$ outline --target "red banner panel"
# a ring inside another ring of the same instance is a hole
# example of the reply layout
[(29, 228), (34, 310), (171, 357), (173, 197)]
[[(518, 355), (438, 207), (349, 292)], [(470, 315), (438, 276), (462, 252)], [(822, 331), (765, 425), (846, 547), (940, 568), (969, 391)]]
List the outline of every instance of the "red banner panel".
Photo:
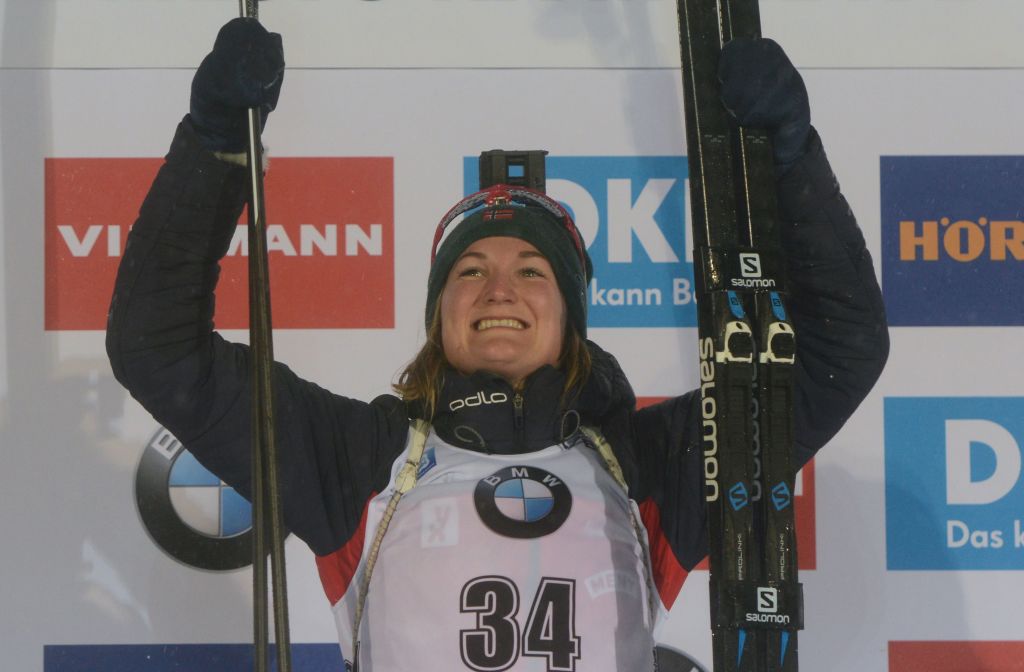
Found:
[[(394, 225), (393, 162), (391, 158), (330, 158), (274, 158), (265, 180), (273, 321), (275, 329), (318, 328), (392, 328), (394, 324)], [(45, 162), (45, 325), (47, 330), (104, 330), (113, 282), (129, 229), (162, 160), (134, 158), (50, 158)], [(224, 330), (248, 327), (247, 261), (248, 238), (244, 212), (224, 261), (217, 291), (216, 326)]]
[(888, 672), (1024, 672), (1024, 641), (892, 641), (888, 645), (889, 663)]

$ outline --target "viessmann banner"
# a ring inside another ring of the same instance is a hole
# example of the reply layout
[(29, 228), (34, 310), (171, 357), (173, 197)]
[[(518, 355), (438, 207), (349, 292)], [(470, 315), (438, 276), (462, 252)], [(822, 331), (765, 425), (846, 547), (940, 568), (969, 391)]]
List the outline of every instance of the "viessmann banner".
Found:
[[(275, 261), (271, 281), (275, 328), (388, 328), (394, 325), (393, 212), (392, 162), (390, 158), (277, 158), (266, 178), (268, 209), (267, 250)], [(55, 158), (46, 160), (46, 330), (105, 330), (106, 316), (115, 275), (129, 229), (162, 159)], [(217, 289), (216, 326), (221, 329), (245, 328), (248, 323), (247, 277), (248, 233), (245, 223), (238, 224), (228, 250)]]

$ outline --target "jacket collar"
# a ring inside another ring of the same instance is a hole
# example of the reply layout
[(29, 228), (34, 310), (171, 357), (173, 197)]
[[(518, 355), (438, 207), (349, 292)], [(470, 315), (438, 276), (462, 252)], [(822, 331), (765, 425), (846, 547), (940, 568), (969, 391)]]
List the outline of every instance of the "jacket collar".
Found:
[(510, 384), (499, 376), (481, 371), (467, 376), (452, 369), (446, 370), (437, 408), (432, 423), (439, 436), (447, 442), (458, 447), (490, 453), (515, 454), (536, 451), (565, 441), (574, 436), (581, 423), (600, 427), (606, 418), (618, 410), (632, 410), (636, 401), (631, 388), (614, 357), (588, 341), (593, 365), (591, 375), (582, 387), (564, 395), (565, 375), (551, 366), (541, 367), (527, 378), (521, 391), (515, 391)]

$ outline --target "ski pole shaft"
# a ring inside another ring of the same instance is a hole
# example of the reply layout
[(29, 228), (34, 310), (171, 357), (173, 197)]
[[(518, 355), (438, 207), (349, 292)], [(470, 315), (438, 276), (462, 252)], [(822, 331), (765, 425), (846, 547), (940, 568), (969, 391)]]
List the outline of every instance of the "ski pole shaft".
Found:
[[(250, 199), (248, 204), (250, 253), (249, 258), (250, 344), (252, 365), (253, 539), (253, 619), (255, 652), (254, 663), (256, 672), (268, 672), (268, 600), (266, 562), (267, 546), (269, 542), (273, 591), (275, 634), (279, 672), (291, 672), (284, 550), (283, 543), (284, 536), (278, 484), (271, 378), (273, 353), (263, 174), (262, 127), (261, 112), (257, 107), (247, 110), (248, 134), (248, 164), (250, 172)], [(242, 18), (258, 19), (258, 0), (238, 0)]]

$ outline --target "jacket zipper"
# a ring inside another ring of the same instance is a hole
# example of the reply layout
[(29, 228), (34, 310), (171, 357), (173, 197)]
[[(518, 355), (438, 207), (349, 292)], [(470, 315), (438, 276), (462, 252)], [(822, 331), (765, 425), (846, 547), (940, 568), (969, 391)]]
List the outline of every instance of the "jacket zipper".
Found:
[(525, 450), (525, 422), (523, 408), (523, 395), (517, 391), (512, 398), (514, 413), (514, 440), (518, 450)]

